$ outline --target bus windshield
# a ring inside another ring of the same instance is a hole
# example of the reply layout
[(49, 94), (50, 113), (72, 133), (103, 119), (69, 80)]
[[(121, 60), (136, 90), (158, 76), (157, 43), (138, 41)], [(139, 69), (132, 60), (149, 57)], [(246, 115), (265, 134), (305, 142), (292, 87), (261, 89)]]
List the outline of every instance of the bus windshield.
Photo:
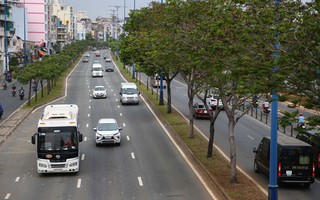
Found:
[(46, 127), (42, 127), (38, 129), (39, 134), (38, 137), (38, 150), (41, 151), (60, 151), (73, 150), (77, 150), (78, 148), (78, 144), (77, 131), (76, 127), (52, 127), (48, 128)]

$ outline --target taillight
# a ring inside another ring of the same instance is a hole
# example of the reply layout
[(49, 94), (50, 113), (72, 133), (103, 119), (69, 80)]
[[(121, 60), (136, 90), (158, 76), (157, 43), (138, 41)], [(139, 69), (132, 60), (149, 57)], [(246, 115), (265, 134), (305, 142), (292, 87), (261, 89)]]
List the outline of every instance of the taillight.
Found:
[(197, 111), (198, 113), (202, 113), (202, 109), (198, 109)]
[(281, 175), (281, 165), (282, 165), (280, 161), (278, 164), (278, 177), (282, 176)]
[(317, 166), (320, 167), (320, 152), (317, 157)]
[(312, 177), (315, 177), (316, 172), (315, 171), (315, 163), (313, 163), (312, 166)]

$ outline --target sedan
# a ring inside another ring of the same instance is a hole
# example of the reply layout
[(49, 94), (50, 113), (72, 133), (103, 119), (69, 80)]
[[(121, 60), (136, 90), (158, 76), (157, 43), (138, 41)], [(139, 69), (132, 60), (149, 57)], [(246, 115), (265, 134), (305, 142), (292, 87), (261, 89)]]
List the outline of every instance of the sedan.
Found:
[(105, 69), (106, 72), (114, 72), (114, 66), (112, 65), (107, 65)]
[(111, 62), (112, 60), (109, 58), (105, 58), (106, 63), (107, 62)]
[(117, 121), (113, 118), (103, 118), (99, 120), (96, 128), (93, 128), (93, 129), (96, 133), (95, 142), (96, 140), (96, 146), (98, 146), (100, 144), (113, 144), (120, 145), (121, 143), (121, 139), (120, 130), (122, 130), (122, 128), (118, 126)]
[[(207, 110), (206, 109), (205, 105), (202, 103), (195, 103), (193, 106), (193, 114), (194, 118), (209, 118), (210, 116)], [(209, 110), (209, 111), (212, 115), (213, 112), (213, 109), (208, 104)]]
[(89, 57), (83, 57), (82, 62), (84, 63), (88, 63), (89, 61)]
[(106, 90), (104, 86), (95, 86), (94, 90), (93, 91), (93, 98), (107, 98)]

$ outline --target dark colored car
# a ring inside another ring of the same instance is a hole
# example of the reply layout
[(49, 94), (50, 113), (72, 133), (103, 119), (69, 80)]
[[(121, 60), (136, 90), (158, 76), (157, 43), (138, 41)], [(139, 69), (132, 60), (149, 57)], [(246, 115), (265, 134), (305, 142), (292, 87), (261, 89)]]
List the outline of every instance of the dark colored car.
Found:
[(106, 72), (114, 72), (114, 66), (112, 65), (107, 65), (105, 69)]
[[(194, 118), (209, 118), (210, 116), (204, 104), (202, 103), (195, 103), (193, 106), (193, 114)], [(208, 105), (209, 109), (209, 112), (212, 113), (213, 111), (211, 107), (209, 106)]]
[[(293, 137), (278, 135), (277, 152), (277, 175), (278, 185), (285, 183), (303, 184), (306, 188), (310, 186), (311, 183), (314, 183), (315, 179), (315, 164), (312, 159), (313, 155), (312, 149), (311, 145), (304, 142)], [(271, 156), (270, 155), (270, 137), (263, 137), (257, 149), (253, 147), (253, 152), (255, 153), (254, 166), (254, 171), (258, 173), (262, 172), (268, 175), (269, 174), (270, 160)]]
[(320, 134), (318, 130), (316, 129), (314, 130), (309, 130), (301, 132), (297, 134), (296, 138), (305, 142), (311, 145), (313, 150), (313, 162), (317, 163), (316, 164), (315, 171), (316, 169), (316, 176), (320, 177)]

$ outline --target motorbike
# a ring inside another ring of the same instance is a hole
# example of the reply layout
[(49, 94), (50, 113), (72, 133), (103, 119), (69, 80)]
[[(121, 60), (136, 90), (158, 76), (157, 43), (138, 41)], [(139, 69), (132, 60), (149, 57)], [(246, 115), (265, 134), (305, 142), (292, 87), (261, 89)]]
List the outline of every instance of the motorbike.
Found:
[(16, 89), (12, 89), (12, 96), (14, 97), (16, 94)]
[(297, 128), (301, 128), (305, 129), (306, 128), (305, 123), (301, 122), (297, 124)]
[(24, 96), (24, 92), (22, 90), (19, 94), (20, 99), (23, 100)]
[(263, 106), (263, 111), (265, 114), (269, 114), (270, 112), (270, 108), (268, 107)]

